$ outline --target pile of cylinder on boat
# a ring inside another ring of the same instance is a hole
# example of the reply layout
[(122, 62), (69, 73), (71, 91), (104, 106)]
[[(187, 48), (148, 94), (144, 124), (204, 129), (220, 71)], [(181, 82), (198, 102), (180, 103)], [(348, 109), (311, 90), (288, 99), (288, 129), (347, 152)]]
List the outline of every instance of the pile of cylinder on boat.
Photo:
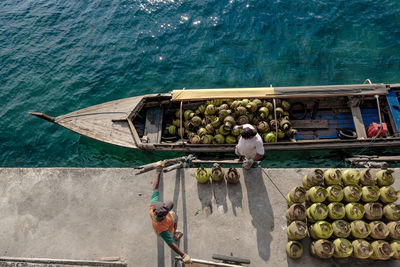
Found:
[(250, 124), (255, 128), (262, 138), (265, 143), (276, 142), (277, 140), (292, 139), (296, 136), (297, 130), (293, 129), (289, 118), (291, 105), (287, 100), (275, 99), (275, 101), (270, 100), (250, 99), (216, 99), (212, 100), (208, 100), (198, 105), (196, 109), (183, 109), (183, 115), (178, 109), (175, 113), (175, 119), (167, 122), (166, 129), (166, 134), (170, 137), (176, 136), (187, 139), (190, 144), (233, 144), (237, 143), (240, 137), (241, 130), (234, 126), (239, 125)]
[(328, 169), (324, 171), (320, 169), (315, 169), (303, 177), (302, 185), (291, 189), (286, 198), (289, 206), (286, 215), (288, 222), (287, 233), (289, 240), (286, 246), (286, 251), (289, 257), (297, 259), (303, 255), (303, 245), (301, 241), (308, 236), (312, 239), (309, 252), (314, 256), (322, 259), (354, 257), (360, 259), (369, 259), (379, 260), (400, 259), (400, 205), (394, 203), (398, 197), (398, 192), (393, 188), (394, 178), (392, 170), (383, 169), (376, 172), (370, 168), (360, 172), (354, 169), (348, 169), (343, 171), (336, 169)]

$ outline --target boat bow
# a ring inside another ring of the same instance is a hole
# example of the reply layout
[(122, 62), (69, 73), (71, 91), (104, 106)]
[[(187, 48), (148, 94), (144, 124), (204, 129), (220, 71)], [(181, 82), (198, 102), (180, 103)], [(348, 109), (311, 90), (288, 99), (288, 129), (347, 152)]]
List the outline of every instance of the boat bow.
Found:
[(128, 123), (128, 118), (139, 106), (144, 97), (145, 96), (137, 96), (108, 102), (82, 109), (66, 114), (54, 118), (43, 113), (33, 112), (29, 112), (30, 114), (45, 120), (52, 122), (72, 131), (87, 137), (111, 144), (131, 148), (137, 148), (131, 128)]

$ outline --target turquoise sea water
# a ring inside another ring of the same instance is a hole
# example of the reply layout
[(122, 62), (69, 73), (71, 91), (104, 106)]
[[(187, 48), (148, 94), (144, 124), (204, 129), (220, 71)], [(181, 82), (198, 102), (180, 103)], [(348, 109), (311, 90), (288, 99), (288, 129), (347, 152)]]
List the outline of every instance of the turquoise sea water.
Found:
[[(331, 1), (302, 0), (296, 1), (239, 1), (231, 0), (209, 1), (153, 0), (107, 1), (35, 1), (1, 0), (0, 7), (0, 167), (42, 167), (65, 166), (88, 167), (130, 167), (166, 157), (175, 157), (178, 153), (146, 153), (115, 147), (85, 138), (52, 124), (28, 115), (27, 111), (37, 111), (56, 116), (92, 105), (116, 99), (149, 93), (164, 92), (179, 88), (243, 87), (272, 85), (283, 86), (362, 83), (366, 77), (375, 82), (400, 83), (400, 1), (367, 1), (363, 0)], [(318, 151), (314, 152), (276, 152), (267, 155), (266, 166), (279, 167), (337, 166), (347, 152)], [(400, 152), (393, 149), (378, 152), (387, 153)]]

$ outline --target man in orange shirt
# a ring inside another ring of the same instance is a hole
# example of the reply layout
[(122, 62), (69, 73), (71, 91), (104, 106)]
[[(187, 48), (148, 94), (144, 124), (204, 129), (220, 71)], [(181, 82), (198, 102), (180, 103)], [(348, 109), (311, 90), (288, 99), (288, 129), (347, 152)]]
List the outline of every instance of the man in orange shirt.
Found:
[(153, 185), (153, 189), (150, 204), (149, 214), (152, 221), (152, 225), (155, 231), (167, 244), (170, 248), (182, 257), (184, 263), (190, 263), (191, 259), (189, 255), (182, 252), (179, 248), (173, 241), (177, 241), (183, 236), (182, 232), (176, 230), (178, 217), (172, 210), (173, 206), (173, 201), (159, 202), (159, 183), (162, 170), (165, 164), (160, 163), (156, 169), (156, 178)]

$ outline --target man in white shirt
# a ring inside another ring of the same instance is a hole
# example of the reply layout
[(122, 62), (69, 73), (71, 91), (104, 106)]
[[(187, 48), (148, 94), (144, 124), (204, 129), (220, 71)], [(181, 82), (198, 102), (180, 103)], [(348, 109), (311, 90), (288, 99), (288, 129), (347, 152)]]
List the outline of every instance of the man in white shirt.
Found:
[(256, 129), (252, 125), (248, 124), (242, 125), (237, 127), (242, 130), (241, 136), (237, 145), (236, 146), (235, 153), (242, 158), (245, 157), (245, 161), (242, 166), (247, 169), (251, 168), (254, 162), (260, 160), (264, 157), (264, 150), (263, 141), (260, 135), (258, 134)]

